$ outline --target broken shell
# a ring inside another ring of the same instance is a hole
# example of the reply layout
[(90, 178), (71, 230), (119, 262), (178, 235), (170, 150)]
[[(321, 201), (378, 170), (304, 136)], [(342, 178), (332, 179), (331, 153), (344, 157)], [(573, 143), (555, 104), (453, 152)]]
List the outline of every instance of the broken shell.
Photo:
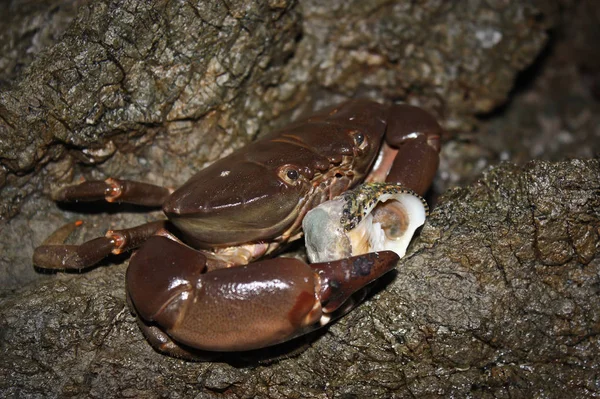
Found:
[(428, 206), (424, 199), (411, 190), (397, 184), (385, 183), (366, 183), (358, 187), (322, 204), (308, 212), (303, 221), (303, 226), (308, 256), (311, 262), (325, 262), (376, 251), (391, 250), (403, 257), (416, 229), (422, 226), (428, 213)]

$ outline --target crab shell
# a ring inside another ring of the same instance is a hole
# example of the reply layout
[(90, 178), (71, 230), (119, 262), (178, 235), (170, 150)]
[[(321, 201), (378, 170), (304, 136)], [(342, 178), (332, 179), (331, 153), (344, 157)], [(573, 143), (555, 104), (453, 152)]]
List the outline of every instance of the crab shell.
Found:
[(376, 251), (391, 250), (403, 257), (416, 230), (424, 224), (428, 211), (428, 206), (424, 199), (411, 190), (397, 184), (385, 183), (366, 183), (322, 204), (308, 212), (303, 221), (303, 227), (308, 256), (310, 262), (325, 262)]

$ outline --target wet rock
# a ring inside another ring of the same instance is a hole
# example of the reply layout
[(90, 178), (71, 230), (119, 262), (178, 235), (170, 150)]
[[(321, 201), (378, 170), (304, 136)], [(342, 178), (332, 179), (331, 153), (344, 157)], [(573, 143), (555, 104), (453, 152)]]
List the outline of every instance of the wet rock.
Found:
[[(195, 4), (185, 2), (107, 1), (81, 2), (76, 16), (56, 41), (44, 41), (49, 46), (38, 52), (35, 58), (8, 57), (7, 62), (16, 58), (31, 61), (18, 75), (13, 69), (6, 74), (12, 79), (8, 88), (0, 93), (0, 158), (3, 192), (2, 217), (13, 215), (19, 208), (18, 199), (52, 181), (68, 181), (69, 175), (52, 175), (53, 169), (45, 168), (46, 176), (35, 173), (49, 163), (66, 157), (87, 164), (103, 162), (117, 150), (122, 153), (151, 142), (158, 132), (193, 132), (206, 138), (204, 149), (197, 156), (199, 163), (216, 158), (226, 149), (249, 140), (256, 134), (258, 126), (273, 115), (265, 104), (270, 100), (264, 93), (265, 86), (277, 84), (281, 77), (285, 60), (292, 56), (300, 30), (300, 16), (293, 1), (271, 3), (242, 1), (229, 8), (223, 2), (202, 2)], [(30, 19), (48, 12), (41, 4), (39, 8), (31, 7)], [(27, 19), (20, 13), (14, 24), (27, 25)], [(10, 33), (20, 28), (9, 24), (5, 29)], [(16, 42), (11, 54), (25, 47)], [(7, 189), (16, 186), (21, 189), (13, 193)]]
[[(594, 80), (597, 74), (593, 39), (597, 32), (595, 3), (562, 1), (560, 15), (554, 2), (471, 2), (450, 7), (444, 2), (283, 1), (212, 3), (58, 0), (38, 2), (9, 2), (9, 12), (2, 15), (0, 72), (0, 396), (159, 397), (289, 397), (300, 393), (306, 397), (470, 396), (599, 396), (595, 370), (598, 366), (598, 160), (584, 160), (598, 149)], [(445, 145), (435, 193), (476, 180), (485, 169), (484, 179), (446, 194), (394, 278), (388, 276), (375, 296), (327, 330), (309, 338), (310, 349), (267, 365), (229, 357), (230, 362), (188, 363), (156, 354), (146, 343), (125, 306), (124, 277), (126, 257), (117, 257), (84, 274), (40, 274), (31, 265), (32, 249), (61, 224), (80, 218), (86, 220), (85, 238), (102, 234), (106, 229), (135, 225), (160, 216), (129, 207), (124, 214), (115, 206), (56, 206), (47, 196), (56, 186), (72, 183), (80, 177), (99, 179), (116, 176), (176, 187), (204, 165), (265, 132), (315, 108), (340, 101), (349, 96), (366, 96), (383, 101), (402, 100), (424, 105), (438, 114), (446, 127), (460, 134)], [(483, 121), (472, 118), (505, 102), (518, 74), (544, 48), (548, 28), (567, 22), (559, 51), (538, 58), (535, 67), (519, 77), (516, 100)], [(524, 164), (533, 156), (553, 161), (489, 168), (501, 159)], [(473, 134), (464, 130), (478, 124), (484, 128)], [(526, 84), (538, 73), (543, 74), (531, 88)], [(582, 159), (562, 163), (566, 155)]]
[[(453, 5), (433, 1), (415, 5), (409, 1), (386, 2), (338, 1), (329, 2), (295, 1), (258, 2), (243, 0), (227, 6), (221, 2), (177, 2), (104, 0), (71, 2), (55, 0), (20, 8), (17, 1), (10, 3), (3, 34), (10, 39), (0, 60), (0, 176), (0, 218), (15, 216), (30, 193), (51, 191), (52, 185), (70, 183), (76, 162), (94, 166), (110, 158), (115, 168), (150, 181), (149, 170), (129, 171), (124, 155), (161, 141), (169, 149), (182, 139), (190, 144), (182, 151), (195, 159), (185, 162), (185, 175), (271, 128), (303, 113), (351, 96), (366, 96), (383, 101), (402, 100), (426, 106), (445, 118), (445, 125), (452, 129), (473, 125), (475, 114), (489, 111), (505, 101), (517, 73), (530, 63), (544, 46), (547, 30), (553, 23), (553, 7), (544, 12), (533, 3), (494, 1)], [(91, 174), (97, 169), (76, 168), (74, 172)], [(166, 153), (173, 160), (180, 156), (181, 149)], [(151, 157), (150, 164), (158, 167), (164, 159)], [(171, 182), (180, 183), (185, 179), (170, 175)], [(60, 160), (64, 166), (58, 169), (51, 164)]]

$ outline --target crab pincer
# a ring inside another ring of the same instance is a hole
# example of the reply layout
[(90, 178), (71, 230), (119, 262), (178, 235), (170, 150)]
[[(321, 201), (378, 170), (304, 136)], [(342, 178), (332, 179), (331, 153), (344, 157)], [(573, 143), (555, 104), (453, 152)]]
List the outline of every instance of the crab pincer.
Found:
[(354, 293), (394, 268), (399, 258), (395, 253), (388, 251), (363, 255), (340, 260), (309, 265), (295, 258), (278, 258), (259, 261), (243, 266), (206, 271), (204, 254), (161, 235), (149, 238), (147, 244), (132, 257), (127, 273), (126, 281), (130, 300), (138, 316), (147, 324), (155, 323), (174, 341), (200, 350), (217, 351), (235, 351), (256, 349), (281, 343), (320, 327), (341, 314), (336, 312), (347, 308), (341, 307)]

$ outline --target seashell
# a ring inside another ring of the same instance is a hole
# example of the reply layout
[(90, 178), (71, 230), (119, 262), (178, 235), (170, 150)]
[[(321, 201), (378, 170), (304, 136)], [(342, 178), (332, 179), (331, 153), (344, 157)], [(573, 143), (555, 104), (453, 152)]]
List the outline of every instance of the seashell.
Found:
[(413, 191), (398, 184), (386, 183), (366, 183), (329, 201), (324, 202), (307, 213), (303, 221), (303, 227), (308, 257), (311, 262), (325, 262), (376, 251), (391, 250), (403, 257), (416, 230), (423, 225), (428, 214), (428, 206), (425, 200)]

